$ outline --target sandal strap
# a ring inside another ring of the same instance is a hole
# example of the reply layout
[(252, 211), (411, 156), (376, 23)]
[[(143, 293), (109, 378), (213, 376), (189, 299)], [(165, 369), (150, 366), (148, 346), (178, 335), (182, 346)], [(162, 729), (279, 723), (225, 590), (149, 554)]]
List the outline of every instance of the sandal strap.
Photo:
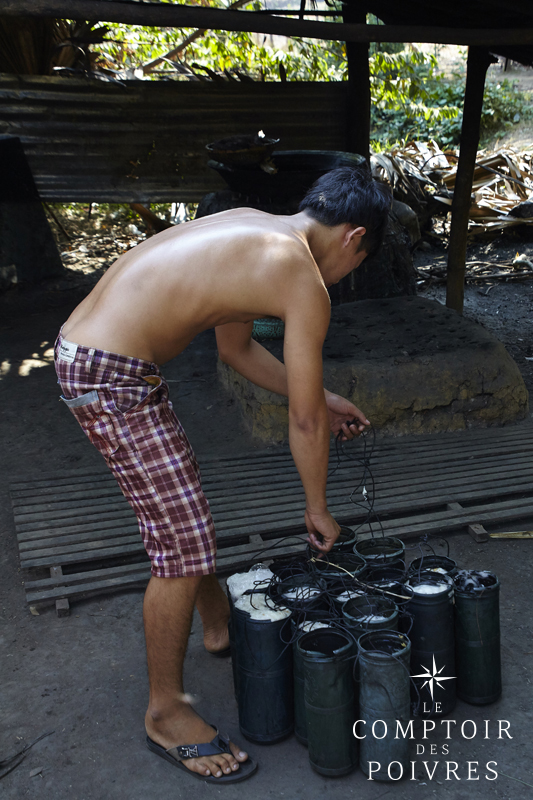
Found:
[(205, 756), (218, 755), (222, 753), (227, 753), (231, 752), (229, 746), (229, 739), (226, 735), (222, 734), (217, 730), (216, 735), (210, 743), (203, 743), (191, 745), (181, 745), (170, 748), (165, 751), (178, 761), (182, 761), (194, 758)]

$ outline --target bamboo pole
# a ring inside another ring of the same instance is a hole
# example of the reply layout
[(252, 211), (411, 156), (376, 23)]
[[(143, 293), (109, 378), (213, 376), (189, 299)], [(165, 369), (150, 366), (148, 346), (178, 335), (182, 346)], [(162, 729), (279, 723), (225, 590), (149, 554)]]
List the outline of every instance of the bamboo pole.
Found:
[(467, 236), (473, 178), (479, 140), (481, 115), (486, 72), (488, 67), (494, 60), (486, 48), (469, 47), (466, 84), (460, 145), (460, 153), (452, 205), (452, 218), (448, 251), (446, 305), (460, 313), (463, 311)]
[(415, 25), (369, 25), (289, 19), (278, 16), (271, 17), (253, 12), (237, 11), (164, 3), (126, 2), (113, 0), (55, 0), (0, 0), (0, 15), (46, 17), (82, 20), (95, 19), (100, 21), (137, 25), (199, 28), (263, 33), (352, 42), (416, 42), (486, 46), (521, 45), (533, 44), (533, 27), (526, 24), (521, 28), (476, 29)]

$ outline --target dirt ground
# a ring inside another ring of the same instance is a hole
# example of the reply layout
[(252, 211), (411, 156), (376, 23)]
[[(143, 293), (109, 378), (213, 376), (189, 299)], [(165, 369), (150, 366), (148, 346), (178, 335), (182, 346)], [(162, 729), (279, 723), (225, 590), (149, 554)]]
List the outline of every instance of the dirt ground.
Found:
[[(26, 605), (8, 489), (10, 478), (38, 476), (42, 472), (102, 463), (59, 400), (50, 351), (59, 327), (111, 260), (138, 236), (125, 228), (133, 222), (116, 220), (93, 235), (71, 222), (72, 241), (61, 244), (69, 270), (64, 277), (28, 291), (13, 289), (0, 299), (0, 431), (4, 455), (0, 463), (0, 585), (1, 613), (0, 708), (0, 762), (45, 732), (54, 732), (34, 746), (18, 767), (0, 781), (0, 793), (8, 800), (158, 800), (169, 797), (193, 799), (224, 794), (236, 798), (308, 800), (348, 798), (414, 800), (437, 797), (515, 800), (531, 797), (533, 774), (531, 766), (531, 589), (530, 580), (531, 542), (494, 541), (478, 546), (467, 534), (450, 537), (451, 556), (467, 567), (481, 566), (497, 571), (502, 584), (502, 617), (504, 693), (498, 704), (482, 709), (459, 703), (453, 717), (461, 720), (510, 720), (512, 741), (491, 728), (490, 739), (453, 740), (448, 758), (461, 763), (460, 780), (447, 781), (439, 770), (435, 780), (429, 781), (419, 760), (415, 780), (386, 785), (368, 781), (359, 770), (344, 779), (328, 780), (310, 771), (306, 751), (292, 738), (272, 747), (249, 746), (249, 752), (260, 762), (260, 771), (250, 782), (227, 789), (212, 787), (182, 774), (147, 751), (143, 739), (143, 720), (147, 689), (141, 612), (142, 591), (131, 591), (75, 603), (69, 618), (59, 619), (51, 608), (32, 617)], [(216, 351), (212, 331), (199, 335), (186, 352), (165, 366), (175, 405), (198, 455), (249, 452), (260, 446), (247, 436), (232, 401), (223, 395), (216, 380)], [(524, 283), (470, 286), (466, 294), (465, 312), (502, 339), (518, 363), (529, 390), (533, 385), (533, 288), (533, 280)], [(195, 619), (186, 666), (187, 686), (200, 698), (198, 710), (241, 742), (229, 662), (211, 658), (203, 651), (200, 628)], [(468, 256), (504, 259), (518, 250), (533, 257), (533, 243), (504, 240), (476, 246)], [(437, 263), (443, 253), (437, 249), (416, 253), (417, 264)], [(466, 781), (466, 759), (479, 762), (480, 781)], [(443, 301), (442, 285), (420, 286), (424, 295)], [(487, 761), (497, 761), (500, 775), (495, 782), (485, 779)], [(445, 742), (441, 733), (435, 738), (439, 754)], [(443, 762), (446, 756), (426, 758)]]

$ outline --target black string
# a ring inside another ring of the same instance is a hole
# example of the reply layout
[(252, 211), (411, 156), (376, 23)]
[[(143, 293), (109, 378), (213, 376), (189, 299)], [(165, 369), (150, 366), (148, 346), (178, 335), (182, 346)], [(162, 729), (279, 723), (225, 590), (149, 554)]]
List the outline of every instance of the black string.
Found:
[[(374, 510), (375, 498), (375, 480), (369, 463), (376, 445), (376, 433), (373, 427), (367, 432), (361, 433), (357, 440), (352, 440), (358, 444), (362, 441), (363, 453), (359, 456), (355, 456), (349, 453), (342, 439), (344, 434), (341, 430), (335, 440), (335, 450), (337, 462), (328, 474), (328, 479), (334, 475), (343, 462), (352, 462), (362, 467), (362, 473), (357, 484), (350, 493), (348, 499), (354, 507), (365, 512), (365, 518), (353, 529), (356, 534), (366, 524), (369, 528), (371, 537), (375, 539), (372, 525), (373, 521), (378, 525), (381, 536), (385, 536), (383, 526), (379, 517)], [(359, 493), (363, 494), (363, 500), (355, 499)]]

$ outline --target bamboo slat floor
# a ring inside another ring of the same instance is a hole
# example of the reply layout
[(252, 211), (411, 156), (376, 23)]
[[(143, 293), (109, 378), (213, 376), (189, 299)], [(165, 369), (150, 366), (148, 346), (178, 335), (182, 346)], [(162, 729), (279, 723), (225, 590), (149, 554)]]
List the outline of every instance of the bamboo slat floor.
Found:
[[(463, 431), (451, 434), (378, 440), (368, 462), (374, 479), (375, 507), (386, 534), (406, 538), (468, 530), (479, 541), (487, 538), (483, 526), (511, 523), (533, 515), (533, 425), (527, 424), (514, 427)], [(69, 600), (134, 587), (146, 586), (150, 571), (133, 512), (103, 463), (101, 468), (87, 468), (43, 474), (33, 478), (15, 479), (10, 487), (22, 569), (29, 571), (25, 585), (27, 601), (32, 606), (55, 605), (59, 614), (67, 614)], [(202, 479), (217, 528), (218, 572), (224, 573), (241, 568), (254, 558), (267, 558), (302, 550), (304, 492), (288, 449), (271, 452), (256, 452), (242, 456), (202, 458)], [(333, 449), (327, 499), (332, 513), (339, 522), (356, 527), (361, 538), (379, 532), (379, 525), (368, 523), (367, 512), (349, 499), (363, 501), (363, 486), (370, 495), (373, 482), (361, 461), (342, 460), (335, 470), (337, 459)], [(346, 445), (346, 450), (354, 459), (362, 459), (364, 448), (360, 441)]]

